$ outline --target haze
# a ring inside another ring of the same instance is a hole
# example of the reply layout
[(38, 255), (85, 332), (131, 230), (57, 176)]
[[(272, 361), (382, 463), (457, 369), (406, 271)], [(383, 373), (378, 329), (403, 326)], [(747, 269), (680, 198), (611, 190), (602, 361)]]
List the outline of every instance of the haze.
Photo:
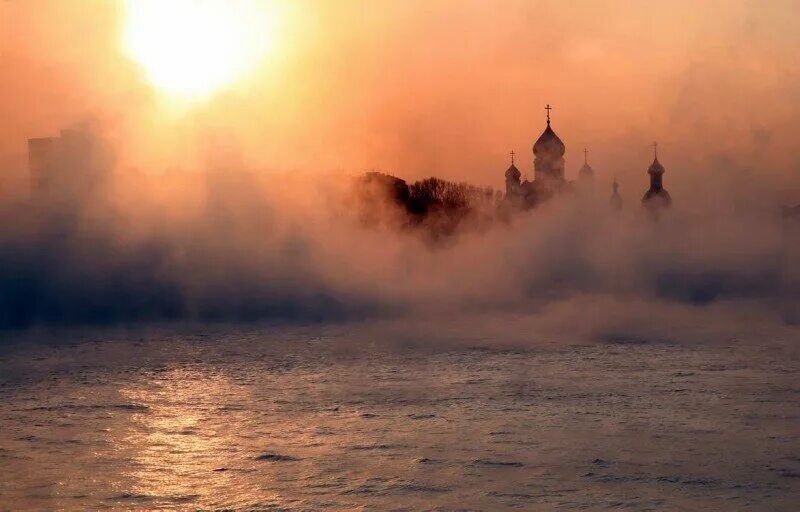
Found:
[[(607, 185), (617, 175), (624, 191), (639, 195), (653, 140), (659, 140), (674, 190), (689, 194), (723, 164), (726, 170), (714, 180), (745, 180), (752, 191), (768, 191), (771, 199), (788, 201), (797, 194), (799, 159), (793, 144), (798, 128), (800, 73), (796, 52), (800, 30), (790, 2), (713, 1), (700, 3), (663, 1), (647, 2), (481, 2), (264, 2), (269, 12), (269, 50), (258, 54), (245, 73), (198, 101), (181, 101), (149, 81), (146, 67), (132, 59), (124, 46), (126, 10), (122, 3), (96, 2), (89, 8), (79, 2), (3, 2), (0, 38), (0, 153), (3, 163), (2, 194), (18, 194), (26, 188), (25, 141), (89, 119), (99, 123), (118, 146), (120, 165), (159, 174), (167, 169), (197, 169), (210, 143), (219, 145), (264, 172), (300, 169), (317, 173), (341, 170), (354, 174), (376, 167), (412, 179), (433, 175), (498, 187), (510, 150), (525, 157), (523, 171), (530, 171), (529, 147), (542, 128), (544, 103), (554, 104), (554, 125), (568, 145), (567, 172), (578, 170), (582, 147), (590, 147), (593, 163)], [(208, 45), (196, 49), (180, 47), (187, 59), (204, 60)], [(253, 8), (246, 2), (229, 2), (231, 10)]]

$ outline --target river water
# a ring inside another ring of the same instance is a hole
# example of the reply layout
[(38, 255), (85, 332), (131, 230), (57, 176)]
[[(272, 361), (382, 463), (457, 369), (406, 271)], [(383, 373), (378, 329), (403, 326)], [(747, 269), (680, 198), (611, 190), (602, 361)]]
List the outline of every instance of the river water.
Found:
[(796, 511), (800, 500), (800, 348), (797, 339), (778, 338), (685, 344), (659, 341), (614, 343), (546, 343), (500, 348), (492, 344), (427, 344), (422, 340), (380, 344), (380, 329), (321, 325), (304, 327), (194, 328), (50, 335), (6, 343), (0, 352), (0, 510), (174, 509), (179, 510), (745, 510)]

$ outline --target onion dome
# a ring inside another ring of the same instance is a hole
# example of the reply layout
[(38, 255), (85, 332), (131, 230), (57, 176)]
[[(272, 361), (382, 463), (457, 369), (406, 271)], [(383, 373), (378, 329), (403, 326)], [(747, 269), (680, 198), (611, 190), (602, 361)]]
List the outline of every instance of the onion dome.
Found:
[(521, 172), (518, 170), (514, 164), (510, 164), (512, 165), (506, 170), (505, 175), (506, 179), (508, 179), (519, 180), (521, 176)]
[(552, 158), (553, 157), (562, 158), (565, 152), (565, 145), (552, 129), (550, 125), (550, 111), (552, 108), (549, 104), (544, 108), (547, 112), (547, 125), (545, 130), (534, 144), (533, 147), (533, 151), (534, 155), (542, 154)]
[(514, 158), (515, 154), (514, 151), (510, 151), (511, 160), (511, 164), (505, 173), (505, 176), (507, 180), (509, 179), (517, 181), (521, 178), (521, 173), (514, 164)]
[(648, 170), (648, 173), (652, 175), (657, 174), (662, 174), (666, 171), (665, 170), (662, 164), (658, 161), (656, 156), (653, 162), (650, 166)]
[(670, 195), (666, 189), (655, 189), (651, 187), (645, 194), (642, 200), (643, 203), (648, 203), (652, 204), (656, 206), (670, 206), (672, 201)]
[(643, 204), (654, 212), (662, 207), (669, 207), (671, 203), (671, 198), (669, 194), (663, 187), (662, 177), (665, 170), (657, 158), (657, 144), (654, 142), (654, 160), (648, 170), (650, 177), (650, 187), (645, 194), (642, 200)]
[(657, 143), (653, 143), (654, 151), (654, 160), (648, 169), (648, 173), (651, 175), (660, 175), (664, 173), (665, 169), (662, 164), (658, 161), (657, 156)]
[(565, 153), (565, 145), (551, 128), (549, 119), (548, 119), (546, 128), (533, 146), (533, 151), (534, 155), (544, 154), (551, 155), (555, 155), (562, 158)]

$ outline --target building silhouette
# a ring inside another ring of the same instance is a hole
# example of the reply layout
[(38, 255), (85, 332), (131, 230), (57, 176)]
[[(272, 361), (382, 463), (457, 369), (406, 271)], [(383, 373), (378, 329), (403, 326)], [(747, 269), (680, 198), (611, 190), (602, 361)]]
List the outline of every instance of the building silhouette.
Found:
[(511, 162), (510, 166), (505, 173), (506, 193), (506, 197), (511, 197), (518, 193), (520, 186), (520, 179), (522, 175), (521, 173), (515, 165), (514, 158), (515, 154), (513, 150), (510, 152)]
[(580, 182), (590, 183), (594, 180), (594, 171), (592, 167), (588, 163), (588, 149), (584, 148), (584, 163), (578, 173)]
[(28, 161), (30, 177), (31, 192), (37, 194), (53, 188), (57, 173), (57, 167), (60, 160), (59, 155), (59, 143), (60, 141), (58, 137), (47, 137), (45, 138), (33, 138), (28, 140)]
[(101, 182), (111, 167), (111, 156), (107, 147), (87, 129), (63, 129), (57, 137), (32, 138), (28, 140), (28, 161), (30, 177), (31, 194), (35, 197), (52, 199), (63, 198), (79, 199)]
[(546, 127), (544, 131), (533, 145), (534, 163), (534, 177), (540, 186), (552, 191), (562, 187), (565, 180), (565, 162), (564, 158), (565, 150), (565, 145), (551, 127), (550, 114), (551, 108), (549, 104), (545, 107), (547, 112)]
[[(575, 191), (583, 193), (583, 199), (588, 199), (594, 187), (595, 171), (588, 162), (588, 149), (584, 148), (584, 163), (578, 171), (578, 178), (576, 184), (565, 179), (565, 145), (552, 128), (550, 114), (552, 107), (548, 104), (545, 108), (547, 113), (545, 129), (533, 145), (534, 163), (534, 181), (522, 180), (522, 174), (515, 164), (514, 151), (511, 152), (511, 164), (505, 172), (505, 202), (518, 209), (530, 209), (558, 193)], [(663, 175), (665, 170), (657, 158), (657, 144), (654, 143), (654, 160), (648, 170), (650, 177), (650, 186), (642, 200), (643, 207), (653, 212), (669, 207), (672, 201), (670, 195), (663, 186)], [(612, 185), (612, 194), (609, 200), (610, 206), (616, 210), (622, 210), (623, 201), (619, 193), (619, 186), (615, 178)]]
[(551, 127), (550, 112), (552, 108), (549, 104), (545, 107), (547, 113), (546, 122), (546, 128), (533, 145), (532, 150), (534, 158), (534, 181), (525, 180), (520, 182), (521, 174), (514, 163), (513, 152), (511, 166), (505, 171), (506, 193), (506, 200), (516, 207), (525, 209), (533, 207), (557, 193), (571, 189), (571, 183), (565, 179), (565, 161), (564, 156), (566, 149), (564, 144)]
[(595, 172), (588, 162), (588, 149), (585, 147), (583, 151), (584, 155), (584, 163), (578, 171), (578, 176), (575, 185), (576, 191), (581, 195), (583, 200), (588, 200), (593, 198), (594, 192), (594, 178)]
[(665, 169), (662, 164), (658, 161), (657, 154), (657, 143), (654, 143), (654, 160), (648, 169), (648, 173), (650, 177), (650, 187), (645, 193), (642, 199), (642, 205), (652, 213), (656, 213), (661, 210), (669, 207), (672, 201), (670, 195), (663, 186), (663, 176)]

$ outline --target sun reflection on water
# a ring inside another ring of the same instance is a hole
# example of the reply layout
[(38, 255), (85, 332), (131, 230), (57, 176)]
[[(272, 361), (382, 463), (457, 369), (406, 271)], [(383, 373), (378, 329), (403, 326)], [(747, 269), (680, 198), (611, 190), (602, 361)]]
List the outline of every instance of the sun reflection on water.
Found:
[(126, 494), (150, 497), (154, 499), (164, 498), (174, 501), (183, 498), (189, 500), (207, 492), (212, 474), (214, 487), (232, 489), (235, 485), (229, 467), (231, 459), (238, 455), (238, 438), (245, 433), (237, 428), (238, 420), (237, 415), (245, 408), (241, 405), (248, 397), (246, 390), (223, 375), (202, 369), (177, 368), (149, 376), (120, 390), (129, 401), (146, 405), (147, 410), (134, 414), (127, 433), (120, 441), (121, 448), (133, 454), (126, 480), (131, 482)]

